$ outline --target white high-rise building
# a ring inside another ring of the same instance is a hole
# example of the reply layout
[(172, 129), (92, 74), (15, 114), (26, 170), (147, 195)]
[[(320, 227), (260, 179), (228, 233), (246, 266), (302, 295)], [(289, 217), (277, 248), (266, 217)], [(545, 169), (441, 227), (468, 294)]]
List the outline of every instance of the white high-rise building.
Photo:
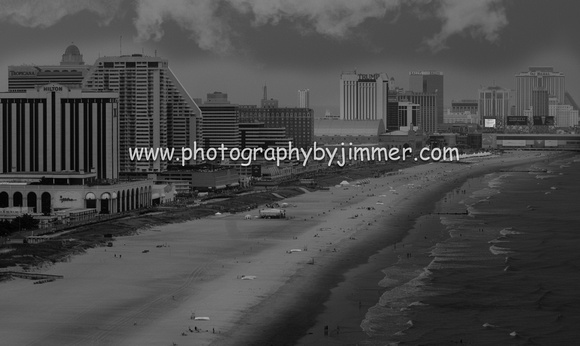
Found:
[(97, 92), (70, 88), (65, 85), (52, 83), (21, 92), (12, 92), (0, 93), (0, 135), (2, 146), (0, 153), (0, 175), (6, 173), (17, 174), (45, 173), (49, 175), (70, 173), (72, 178), (75, 173), (88, 174), (97, 179), (116, 179), (118, 174), (118, 94), (114, 92)]
[(161, 58), (134, 54), (129, 56), (99, 58), (84, 79), (83, 88), (102, 91), (115, 91), (119, 93), (119, 144), (120, 172), (137, 173), (161, 172), (167, 169), (168, 162), (159, 159), (155, 161), (130, 161), (129, 148), (176, 148), (175, 155), (179, 156), (181, 147), (193, 147), (194, 142), (201, 140), (200, 127), (201, 111), (168, 66), (168, 61)]
[(357, 74), (355, 70), (354, 72), (343, 72), (340, 81), (340, 119), (347, 120), (383, 120), (385, 123), (387, 119), (388, 94), (388, 77), (386, 73), (366, 74)]
[(548, 95), (557, 99), (558, 104), (564, 104), (565, 88), (565, 75), (561, 72), (555, 72), (553, 67), (529, 67), (529, 71), (520, 73), (516, 75), (516, 116), (523, 116), (525, 111), (532, 107), (532, 90), (543, 89), (548, 90)]
[(298, 107), (301, 108), (310, 108), (310, 90), (308, 89), (300, 89), (302, 90), (298, 90)]

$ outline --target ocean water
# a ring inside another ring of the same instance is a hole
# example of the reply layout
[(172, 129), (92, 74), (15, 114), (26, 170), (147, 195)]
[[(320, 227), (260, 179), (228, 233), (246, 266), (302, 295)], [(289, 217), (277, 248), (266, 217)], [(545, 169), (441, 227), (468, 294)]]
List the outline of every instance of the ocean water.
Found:
[(580, 155), (511, 169), (533, 172), (501, 172), (470, 179), (459, 188), (449, 193), (437, 204), (436, 213), (455, 213), (468, 209), (469, 215), (439, 214), (438, 222), (446, 234), (434, 244), (422, 250), (424, 267), (411, 266), (403, 261), (384, 270), (385, 277), (380, 284), (387, 289), (376, 305), (370, 308), (361, 326), (368, 336), (360, 345), (370, 346), (381, 345), (579, 345), (580, 340)]

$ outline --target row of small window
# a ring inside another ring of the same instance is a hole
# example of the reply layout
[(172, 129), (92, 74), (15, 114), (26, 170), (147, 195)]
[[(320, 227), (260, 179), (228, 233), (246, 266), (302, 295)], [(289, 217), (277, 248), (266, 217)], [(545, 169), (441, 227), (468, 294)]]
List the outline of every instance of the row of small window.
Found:
[(159, 66), (159, 62), (102, 62), (98, 64), (103, 67), (106, 68), (134, 68), (138, 66), (141, 67), (147, 66), (149, 68), (158, 68)]

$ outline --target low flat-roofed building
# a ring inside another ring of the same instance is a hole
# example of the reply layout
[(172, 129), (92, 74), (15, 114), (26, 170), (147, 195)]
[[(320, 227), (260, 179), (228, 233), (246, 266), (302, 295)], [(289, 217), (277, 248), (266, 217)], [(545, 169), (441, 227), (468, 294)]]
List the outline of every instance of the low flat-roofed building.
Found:
[(548, 150), (571, 150), (580, 151), (580, 134), (484, 134), (483, 143), (485, 148), (510, 149), (525, 149)]
[[(455, 123), (478, 124), (482, 121), (479, 115), (467, 112), (445, 112), (444, 115), (444, 124)], [(438, 124), (438, 130), (442, 125), (442, 124)]]
[(156, 184), (152, 186), (152, 203), (155, 205), (159, 205), (175, 201), (176, 196), (177, 192), (175, 185), (171, 183), (165, 184)]
[[(92, 209), (101, 214), (114, 214), (137, 209), (151, 205), (151, 181), (131, 181), (121, 182), (112, 180), (108, 181), (100, 181), (94, 180), (94, 173), (58, 174), (42, 176), (38, 174), (21, 174), (21, 181), (18, 174), (0, 174), (0, 209), (19, 207), (28, 208), (20, 214), (25, 214), (29, 212), (33, 215), (56, 215), (63, 212), (74, 219), (76, 211), (87, 209)], [(83, 183), (73, 184), (71, 180)]]
[(456, 147), (458, 143), (458, 136), (460, 136), (456, 133), (443, 133), (441, 134), (433, 134), (429, 136), (429, 138), (428, 143), (433, 147), (443, 148), (444, 147)]
[(258, 148), (281, 147), (288, 147), (288, 143), (293, 141), (292, 138), (287, 137), (285, 128), (281, 127), (277, 128), (270, 127), (266, 127), (264, 123), (255, 122), (253, 123), (240, 123), (239, 125), (241, 149), (248, 148)]
[(195, 166), (171, 166), (168, 171), (160, 173), (158, 177), (158, 182), (188, 182), (190, 187), (190, 192), (196, 191), (214, 191), (237, 187), (239, 186), (239, 176), (237, 170), (229, 168), (224, 168), (207, 164)]
[(424, 133), (420, 130), (406, 129), (408, 130), (402, 130), (389, 132), (381, 135), (380, 138), (380, 144), (388, 149), (393, 148), (397, 148), (401, 149), (409, 147), (415, 151), (420, 149), (425, 146), (425, 138)]
[(446, 123), (442, 124), (439, 124), (438, 129), (439, 133), (456, 133), (463, 134), (480, 132), (481, 128), (478, 124), (472, 123), (473, 124), (467, 123)]
[(379, 143), (379, 136), (385, 132), (384, 120), (342, 120), (316, 119), (314, 122), (314, 138), (317, 145), (339, 145), (343, 143), (347, 144), (351, 143), (356, 144), (375, 144)]

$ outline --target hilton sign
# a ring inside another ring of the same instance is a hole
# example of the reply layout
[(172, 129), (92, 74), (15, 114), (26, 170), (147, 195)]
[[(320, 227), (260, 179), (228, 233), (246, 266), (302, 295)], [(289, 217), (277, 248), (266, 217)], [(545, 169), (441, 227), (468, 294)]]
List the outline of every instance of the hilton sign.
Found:
[(63, 87), (61, 86), (45, 86), (47, 87), (43, 87), (43, 91), (52, 92), (59, 92), (63, 91)]

